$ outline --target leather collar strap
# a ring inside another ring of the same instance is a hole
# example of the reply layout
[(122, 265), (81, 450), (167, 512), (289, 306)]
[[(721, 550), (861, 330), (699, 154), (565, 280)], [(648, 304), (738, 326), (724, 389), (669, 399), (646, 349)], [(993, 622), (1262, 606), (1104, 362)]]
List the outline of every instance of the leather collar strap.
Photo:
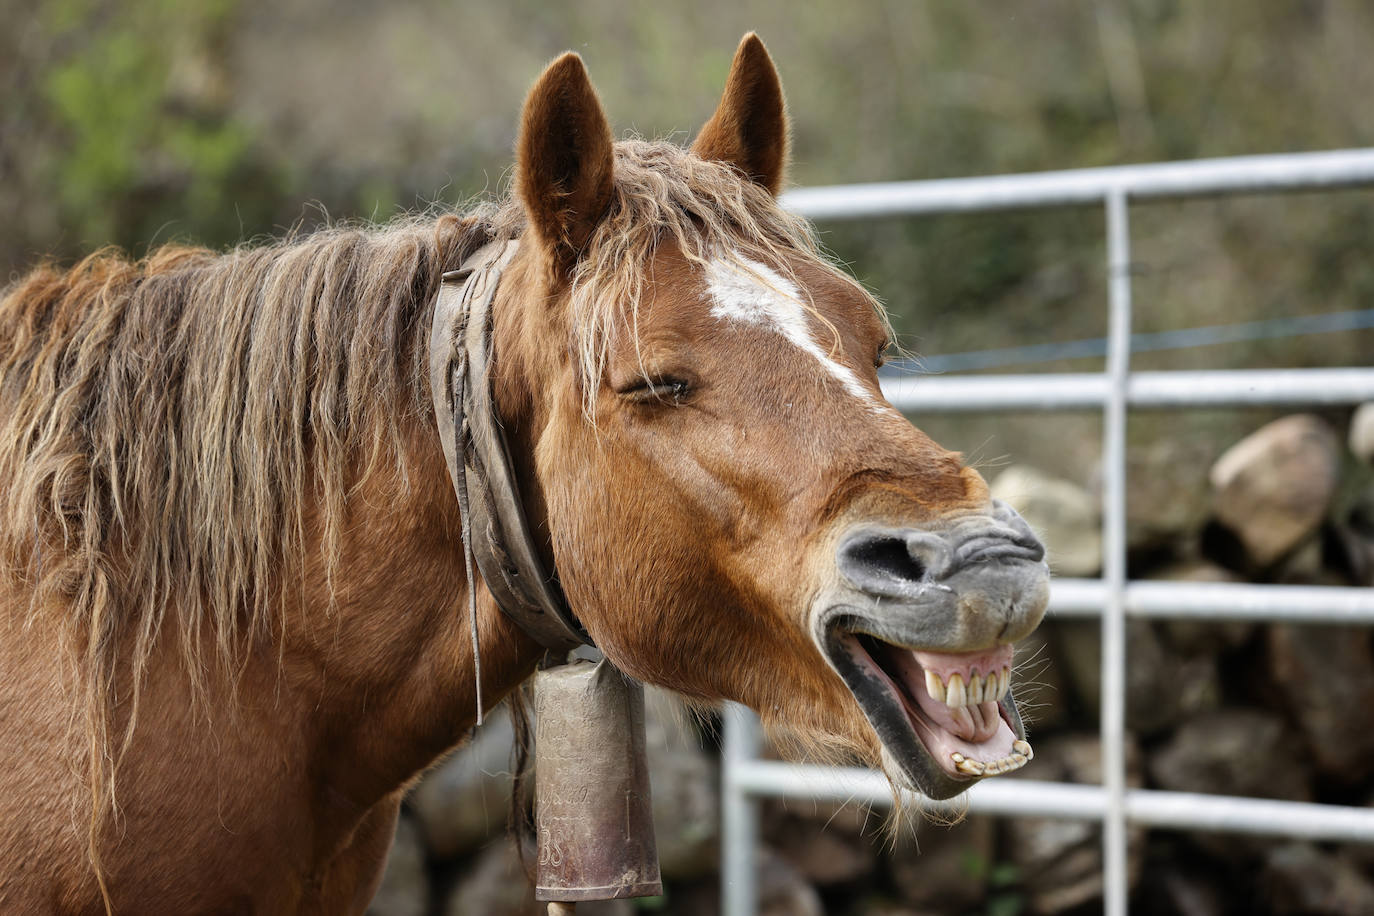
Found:
[[(503, 271), (518, 251), (518, 240), (493, 241), (468, 258), (458, 270), (445, 273), (436, 301), (429, 348), (431, 390), (442, 444), (460, 505), (465, 551), (471, 551), (483, 578), (501, 610), (545, 648), (564, 651), (591, 641), (576, 621), (557, 582), (543, 564), (530, 531), (500, 421), (496, 413), (491, 390), (492, 306)], [(474, 655), (477, 650), (474, 618)], [(475, 615), (475, 597), (469, 609)]]

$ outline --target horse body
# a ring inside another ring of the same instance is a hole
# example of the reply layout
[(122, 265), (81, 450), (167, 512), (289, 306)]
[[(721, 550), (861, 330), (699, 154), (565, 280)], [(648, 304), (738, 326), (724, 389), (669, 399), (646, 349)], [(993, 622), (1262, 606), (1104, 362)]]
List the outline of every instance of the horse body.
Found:
[[(359, 491), (392, 511), (367, 513), (366, 523), (348, 526), (333, 600), (306, 598), (285, 613), (281, 643), (265, 639), (241, 661), (235, 684), (213, 679), (193, 704), (175, 633), (166, 633), (148, 662), (134, 739), (117, 770), (115, 814), (100, 823), (100, 867), (115, 912), (256, 912), (361, 913), (379, 880), (402, 796), (414, 777), (472, 727), (474, 703), (470, 642), (459, 611), (466, 587), (456, 542), (441, 535), (458, 530), (456, 518), (436, 518), (437, 502), (417, 482), (404, 497), (391, 481), (365, 481)], [(100, 890), (88, 857), (91, 796), (88, 740), (70, 712), (83, 687), (51, 657), (62, 636), (48, 613), (23, 626), (27, 596), (10, 590), (0, 600), (6, 614), (0, 661), (6, 680), (0, 711), (6, 735), (23, 736), (0, 745), (0, 849), (0, 911), (104, 913)], [(485, 599), (480, 605), (487, 695), (500, 696), (529, 674), (540, 650)], [(431, 435), (411, 465), (417, 475), (428, 464), (436, 486), (447, 481), (442, 455)], [(326, 588), (322, 569), (309, 572), (306, 591), (322, 596)]]
[(787, 143), (781, 91), (763, 44), (750, 35), (740, 47), (720, 106), (689, 151), (662, 143), (614, 142), (579, 58), (565, 54), (540, 77), (524, 107), (514, 197), (474, 215), (370, 230), (343, 230), (228, 255), (167, 251), (140, 265), (97, 258), (66, 274), (41, 269), (9, 291), (0, 312), (0, 474), (8, 520), (0, 530), (0, 730), (0, 829), (0, 908), (10, 912), (361, 912), (376, 887), (404, 789), (474, 725), (477, 688), (464, 606), (477, 588), (483, 698), (492, 703), (527, 678), (542, 652), (463, 571), (459, 519), (426, 390), (424, 341), (439, 277), (491, 237), (521, 239), (494, 306), (494, 394), (535, 538), (587, 632), (622, 670), (702, 701), (740, 700), (811, 749), (883, 765), (893, 782), (945, 797), (1019, 759), (1020, 720), (996, 670), (1045, 610), (1043, 550), (1012, 512), (991, 502), (981, 477), (883, 402), (874, 371), (889, 333), (872, 299), (819, 255), (806, 224), (776, 207)]

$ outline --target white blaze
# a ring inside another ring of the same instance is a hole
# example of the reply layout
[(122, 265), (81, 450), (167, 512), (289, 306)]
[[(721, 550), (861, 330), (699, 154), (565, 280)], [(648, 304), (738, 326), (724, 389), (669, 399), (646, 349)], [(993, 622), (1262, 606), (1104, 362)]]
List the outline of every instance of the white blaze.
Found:
[(707, 287), (713, 302), (711, 313), (714, 318), (762, 326), (776, 331), (792, 344), (813, 357), (848, 393), (864, 402), (871, 409), (881, 411), (887, 406), (876, 401), (871, 392), (849, 368), (836, 362), (818, 344), (812, 336), (802, 296), (796, 285), (764, 264), (736, 255), (747, 271), (731, 260), (718, 257), (707, 263)]

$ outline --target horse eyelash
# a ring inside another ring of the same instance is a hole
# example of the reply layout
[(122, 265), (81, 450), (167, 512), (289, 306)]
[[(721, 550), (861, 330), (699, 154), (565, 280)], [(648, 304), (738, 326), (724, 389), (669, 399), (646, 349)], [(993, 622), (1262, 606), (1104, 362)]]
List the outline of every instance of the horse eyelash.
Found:
[(666, 403), (676, 405), (685, 401), (692, 391), (692, 385), (687, 380), (677, 377), (666, 376), (655, 378), (644, 378), (634, 385), (618, 392), (620, 394), (636, 401), (645, 402)]

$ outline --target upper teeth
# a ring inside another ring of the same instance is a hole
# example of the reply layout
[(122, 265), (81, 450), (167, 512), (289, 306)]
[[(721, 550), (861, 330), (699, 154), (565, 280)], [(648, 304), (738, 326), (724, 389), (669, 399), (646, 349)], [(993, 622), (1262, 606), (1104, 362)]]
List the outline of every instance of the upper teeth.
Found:
[(1009, 690), (1011, 673), (1009, 666), (1002, 666), (999, 671), (982, 674), (973, 669), (966, 675), (958, 672), (951, 674), (945, 683), (935, 671), (927, 669), (925, 673), (927, 691), (936, 700), (955, 708), (1000, 700)]

